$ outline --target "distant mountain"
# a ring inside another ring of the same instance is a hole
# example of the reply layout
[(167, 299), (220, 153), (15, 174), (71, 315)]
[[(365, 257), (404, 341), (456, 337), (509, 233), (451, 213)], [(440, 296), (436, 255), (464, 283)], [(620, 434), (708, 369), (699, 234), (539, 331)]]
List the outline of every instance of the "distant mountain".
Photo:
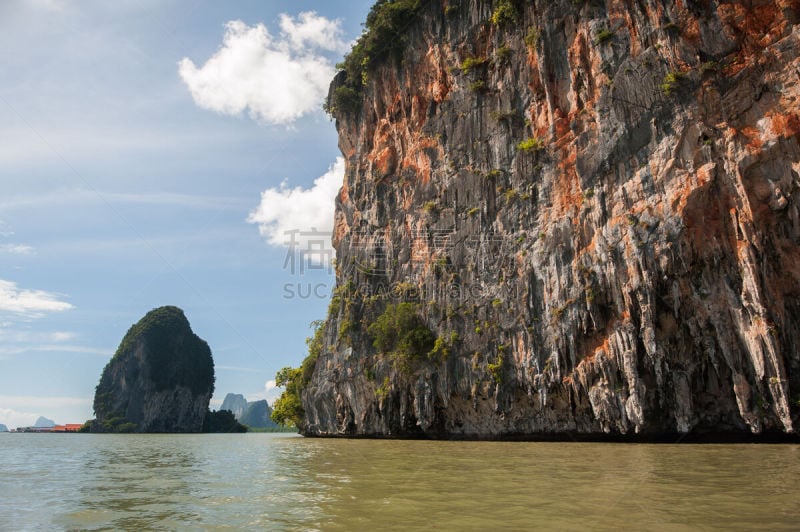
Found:
[(244, 415), (238, 420), (243, 424), (253, 428), (269, 428), (278, 426), (271, 419), (272, 410), (269, 406), (266, 400), (261, 400), (259, 401), (251, 402), (247, 403), (247, 409)]
[(243, 395), (239, 394), (228, 393), (225, 397), (222, 404), (219, 409), (220, 411), (227, 410), (233, 413), (234, 417), (239, 421), (245, 413), (248, 407), (248, 403)]
[(271, 419), (272, 410), (266, 400), (248, 402), (243, 395), (239, 394), (228, 393), (225, 397), (219, 411), (227, 410), (232, 412), (237, 421), (252, 428), (270, 428), (279, 426)]
[(52, 428), (57, 424), (52, 420), (41, 416), (35, 421), (34, 427), (39, 428)]
[(4, 424), (0, 424), (0, 432), (8, 432), (8, 428)]

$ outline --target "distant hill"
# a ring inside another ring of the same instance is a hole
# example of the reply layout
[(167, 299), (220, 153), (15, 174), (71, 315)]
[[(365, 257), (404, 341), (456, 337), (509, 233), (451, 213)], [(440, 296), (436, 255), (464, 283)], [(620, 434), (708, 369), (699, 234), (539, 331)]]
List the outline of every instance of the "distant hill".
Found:
[(259, 400), (261, 401), (248, 402), (246, 412), (239, 421), (243, 424), (253, 428), (266, 428), (277, 427), (278, 425), (271, 420), (272, 409), (269, 406), (266, 400)]
[(243, 395), (239, 394), (228, 393), (225, 397), (219, 411), (229, 410), (239, 422), (252, 428), (273, 428), (278, 426), (271, 418), (272, 410), (266, 400), (248, 402)]
[(34, 427), (39, 428), (52, 428), (57, 424), (52, 420), (41, 416), (35, 421)]
[(243, 395), (239, 394), (228, 393), (225, 397), (219, 410), (227, 410), (233, 413), (236, 419), (240, 420), (247, 410), (248, 403)]

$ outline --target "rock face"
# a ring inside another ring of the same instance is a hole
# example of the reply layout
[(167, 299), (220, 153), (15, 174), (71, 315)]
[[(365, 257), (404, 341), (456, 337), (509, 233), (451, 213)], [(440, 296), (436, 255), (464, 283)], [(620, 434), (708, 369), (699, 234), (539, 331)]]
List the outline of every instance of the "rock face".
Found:
[[(302, 434), (325, 436), (470, 437), (629, 436), (792, 434), (800, 422), (800, 36), (797, 0), (624, 0), (432, 1), (424, 3), (403, 31), (405, 42), (399, 62), (388, 58), (370, 69), (353, 107), (333, 109), (347, 168), (336, 211), (337, 290), (326, 325), (323, 349), (303, 390)], [(397, 300), (409, 301), (438, 341), (430, 356), (378, 349), (370, 326)], [(331, 96), (348, 81), (341, 72), (332, 84)]]
[(225, 397), (219, 410), (227, 410), (233, 413), (234, 417), (238, 420), (240, 420), (247, 408), (248, 403), (244, 396), (240, 394), (236, 394), (228, 393)]
[(106, 366), (96, 390), (94, 405), (96, 420), (92, 423), (91, 432), (201, 432), (214, 386), (214, 368), (211, 352), (206, 342), (194, 334), (182, 310), (175, 307), (161, 307), (150, 312), (129, 330), (111, 361)]

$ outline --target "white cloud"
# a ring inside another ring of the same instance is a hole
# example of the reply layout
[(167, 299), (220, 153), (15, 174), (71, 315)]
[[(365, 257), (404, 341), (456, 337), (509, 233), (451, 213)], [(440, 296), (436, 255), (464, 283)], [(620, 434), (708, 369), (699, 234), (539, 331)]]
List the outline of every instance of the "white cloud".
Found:
[(9, 343), (31, 343), (39, 345), (45, 343), (52, 343), (65, 342), (73, 340), (78, 336), (75, 333), (66, 331), (44, 332), (11, 329), (15, 325), (11, 322), (2, 322), (0, 325), (0, 343), (8, 344)]
[(31, 353), (69, 353), (94, 355), (107, 357), (115, 351), (109, 348), (101, 348), (77, 344), (78, 335), (68, 331), (55, 331), (51, 332), (20, 329), (18, 324), (9, 321), (0, 323), (0, 359), (5, 359), (17, 355)]
[[(345, 163), (343, 157), (338, 157), (336, 161), (325, 174), (315, 180), (313, 186), (307, 190), (301, 187), (289, 188), (285, 180), (279, 188), (268, 189), (262, 193), (260, 205), (247, 217), (250, 223), (258, 224), (260, 233), (269, 244), (277, 246), (288, 246), (294, 237), (294, 244), (301, 250), (318, 249), (320, 240), (324, 239), (327, 248), (333, 228), (335, 204), (335, 198), (343, 182)], [(315, 233), (319, 234), (304, 235), (301, 233)]]
[(306, 114), (319, 109), (335, 71), (334, 64), (319, 51), (342, 51), (347, 47), (340, 38), (342, 33), (339, 20), (330, 20), (310, 12), (303, 12), (296, 19), (282, 14), (280, 24), (282, 32), (278, 38), (274, 37), (262, 23), (250, 27), (240, 20), (227, 22), (221, 48), (199, 68), (190, 58), (183, 58), (179, 63), (179, 74), (189, 89), (196, 104), (203, 108), (229, 115), (238, 115), (247, 110), (254, 119), (273, 124), (289, 124)]
[(303, 12), (298, 15), (297, 20), (286, 14), (280, 14), (280, 26), (283, 33), (294, 48), (301, 50), (311, 47), (337, 52), (345, 52), (349, 49), (350, 45), (342, 39), (341, 20), (331, 20), (318, 15), (314, 12)]
[(59, 312), (75, 308), (69, 303), (59, 300), (59, 296), (45, 291), (20, 289), (16, 283), (0, 279), (0, 312), (9, 312), (20, 315), (31, 317), (40, 317), (46, 313), (51, 312)]
[(0, 253), (6, 253), (16, 255), (29, 255), (33, 254), (35, 250), (32, 246), (19, 244), (4, 244), (0, 246)]
[(271, 407), (273, 406), (275, 401), (282, 393), (282, 388), (276, 387), (276, 380), (269, 380), (265, 382), (264, 391), (247, 395), (246, 398), (249, 401), (253, 401), (266, 400)]
[(72, 397), (22, 396), (0, 395), (0, 423), (7, 425), (9, 429), (33, 425), (40, 415), (53, 419), (58, 423), (71, 422), (81, 422), (87, 418), (89, 412), (91, 412), (92, 398), (86, 397)]
[(19, 427), (23, 427), (32, 426), (39, 416), (36, 414), (21, 412), (8, 408), (4, 408), (0, 407), (0, 423), (1, 423), (7, 426), (8, 430), (13, 430)]
[(0, 347), (0, 359), (17, 355), (36, 352), (45, 353), (70, 353), (92, 355), (107, 357), (114, 353), (114, 349), (106, 349), (77, 345), (53, 344), (47, 344), (43, 345), (30, 345), (4, 346)]

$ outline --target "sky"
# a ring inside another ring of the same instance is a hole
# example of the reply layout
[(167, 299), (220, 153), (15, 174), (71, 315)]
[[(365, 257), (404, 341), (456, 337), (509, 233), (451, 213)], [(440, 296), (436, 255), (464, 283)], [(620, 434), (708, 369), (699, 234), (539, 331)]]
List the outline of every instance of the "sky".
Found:
[[(342, 182), (343, 165), (333, 124), (320, 108), (337, 64), (359, 33), (372, 0), (289, 1), (258, 0), (3, 0), (0, 4), (0, 422), (10, 428), (32, 424), (41, 415), (61, 423), (77, 423), (93, 417), (91, 402), (100, 375), (128, 328), (153, 308), (171, 304), (183, 308), (195, 332), (210, 344), (216, 365), (216, 389), (211, 408), (219, 406), (226, 393), (242, 393), (251, 400), (276, 398), (273, 377), (280, 368), (301, 363), (310, 322), (323, 317), (334, 281), (329, 263), (334, 197)], [(323, 251), (304, 255), (304, 249)]]

